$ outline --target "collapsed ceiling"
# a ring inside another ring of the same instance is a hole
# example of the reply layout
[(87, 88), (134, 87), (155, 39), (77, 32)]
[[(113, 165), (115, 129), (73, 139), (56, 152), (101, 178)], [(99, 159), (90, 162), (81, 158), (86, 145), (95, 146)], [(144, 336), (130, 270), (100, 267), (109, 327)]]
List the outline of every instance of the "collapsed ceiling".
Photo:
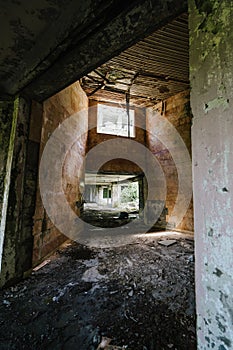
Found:
[(168, 24), (134, 45), (88, 74), (80, 80), (82, 86), (89, 98), (99, 101), (110, 102), (125, 102), (127, 93), (130, 97), (130, 103), (136, 105), (147, 107), (151, 106), (158, 102), (189, 88), (189, 53), (188, 13), (184, 13)]

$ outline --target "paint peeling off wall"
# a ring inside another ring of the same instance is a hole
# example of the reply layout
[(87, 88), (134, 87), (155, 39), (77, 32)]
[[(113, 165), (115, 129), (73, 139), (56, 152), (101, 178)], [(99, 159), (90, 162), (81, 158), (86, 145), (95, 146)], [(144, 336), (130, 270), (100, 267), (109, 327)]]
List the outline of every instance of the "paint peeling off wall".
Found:
[(196, 236), (196, 285), (198, 324), (198, 350), (204, 350), (209, 349), (224, 350), (233, 349), (233, 300), (232, 296), (233, 286), (233, 243), (232, 239), (233, 221), (233, 163), (232, 159), (233, 145), (233, 120), (232, 116), (233, 100), (233, 2), (224, 0), (220, 1), (215, 0), (203, 1), (189, 0), (190, 22), (190, 77), (192, 89), (191, 94), (191, 106), (194, 117), (192, 131), (195, 228)]

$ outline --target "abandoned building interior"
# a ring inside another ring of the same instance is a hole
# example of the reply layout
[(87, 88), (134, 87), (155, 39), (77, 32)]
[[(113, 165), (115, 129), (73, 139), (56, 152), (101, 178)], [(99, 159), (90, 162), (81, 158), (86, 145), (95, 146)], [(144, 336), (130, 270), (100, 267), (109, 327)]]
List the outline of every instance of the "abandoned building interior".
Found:
[(233, 348), (233, 197), (233, 137), (233, 3), (226, 0), (159, 0), (105, 1), (8, 0), (1, 1), (0, 102), (0, 202), (1, 217), (0, 230), (0, 349), (116, 349), (153, 350), (172, 349), (227, 350)]

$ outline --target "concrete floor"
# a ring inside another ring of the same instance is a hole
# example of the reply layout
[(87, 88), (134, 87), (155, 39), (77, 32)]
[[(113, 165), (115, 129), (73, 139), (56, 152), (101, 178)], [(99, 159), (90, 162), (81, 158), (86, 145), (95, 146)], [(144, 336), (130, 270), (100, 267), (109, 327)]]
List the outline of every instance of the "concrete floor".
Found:
[[(138, 236), (131, 244), (119, 247), (103, 248), (89, 248), (73, 242), (68, 243), (47, 260), (45, 264), (34, 271), (32, 275), (17, 285), (0, 292), (1, 301), (0, 308), (0, 349), (11, 349), (92, 350), (99, 349), (104, 347), (98, 347), (104, 337), (111, 338), (111, 344), (119, 347), (118, 349), (145, 350), (161, 350), (166, 349), (189, 350), (196, 349), (195, 326), (194, 263), (193, 248), (194, 242), (190, 237), (177, 233), (155, 233)], [(176, 239), (176, 244), (167, 247), (160, 245), (158, 241), (170, 239)]]

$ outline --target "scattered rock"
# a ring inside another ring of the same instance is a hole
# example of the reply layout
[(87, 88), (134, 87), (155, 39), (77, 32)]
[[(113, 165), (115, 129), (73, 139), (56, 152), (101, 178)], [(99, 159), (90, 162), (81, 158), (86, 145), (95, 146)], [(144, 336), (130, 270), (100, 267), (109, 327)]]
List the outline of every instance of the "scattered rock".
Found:
[(5, 304), (8, 308), (11, 304), (8, 300), (3, 300), (2, 302), (4, 306)]
[(131, 298), (132, 297), (134, 293), (132, 289), (128, 294)]
[(100, 281), (100, 280), (105, 278), (105, 276), (100, 274), (96, 266), (94, 266), (84, 272), (83, 277), (82, 275), (82, 280), (86, 282), (96, 282)]
[(167, 246), (167, 247), (173, 245), (177, 243), (177, 241), (175, 240), (167, 240), (169, 239), (165, 240), (159, 241), (158, 242), (160, 245)]

